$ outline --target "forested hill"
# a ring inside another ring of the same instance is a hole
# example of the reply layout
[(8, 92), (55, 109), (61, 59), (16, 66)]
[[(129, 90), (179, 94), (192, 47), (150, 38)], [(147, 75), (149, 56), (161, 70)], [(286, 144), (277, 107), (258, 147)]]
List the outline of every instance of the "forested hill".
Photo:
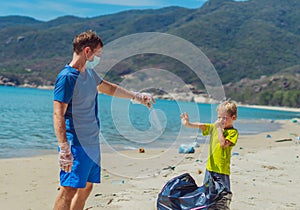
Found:
[[(75, 34), (90, 29), (98, 32), (105, 44), (117, 38), (134, 33), (154, 31), (168, 33), (178, 36), (191, 42), (197, 46), (207, 55), (214, 65), (225, 87), (228, 96), (245, 103), (254, 103), (278, 105), (299, 106), (299, 101), (283, 102), (283, 97), (300, 97), (299, 73), (300, 43), (300, 0), (251, 0), (239, 2), (231, 0), (208, 0), (203, 6), (197, 9), (189, 9), (177, 7), (171, 7), (155, 10), (132, 10), (115, 14), (88, 18), (81, 18), (73, 16), (60, 17), (47, 22), (39, 21), (29, 17), (13, 16), (0, 17), (0, 82), (7, 84), (15, 84), (52, 85), (58, 71), (70, 60), (72, 53), (71, 43)], [(190, 73), (183, 67), (175, 65), (168, 69), (181, 76), (185, 81), (201, 88), (201, 84), (194, 80), (194, 75)], [(121, 76), (130, 73), (141, 66), (123, 66), (110, 74), (113, 81), (120, 81)], [(274, 101), (274, 93), (280, 90), (280, 97)], [(138, 62), (133, 63), (140, 64), (143, 58), (136, 58)], [(157, 59), (162, 67), (164, 60)], [(271, 82), (276, 78), (279, 83)], [(250, 102), (249, 95), (253, 96)], [(271, 96), (266, 93), (271, 91)]]

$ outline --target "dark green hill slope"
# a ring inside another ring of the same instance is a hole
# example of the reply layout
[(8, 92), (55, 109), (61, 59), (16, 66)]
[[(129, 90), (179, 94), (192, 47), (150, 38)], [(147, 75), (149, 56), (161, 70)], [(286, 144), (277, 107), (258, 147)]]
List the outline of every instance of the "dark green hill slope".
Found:
[[(253, 0), (238, 2), (231, 0), (209, 0), (200, 9), (189, 9), (177, 7), (171, 7), (155, 10), (133, 10), (110, 15), (100, 16), (92, 18), (80, 18), (72, 16), (61, 17), (51, 21), (43, 22), (26, 17), (14, 16), (0, 17), (0, 79), (6, 77), (11, 82), (17, 84), (24, 84), (49, 85), (53, 84), (57, 72), (70, 60), (72, 53), (72, 40), (75, 34), (90, 29), (97, 31), (101, 36), (105, 44), (117, 38), (134, 33), (154, 31), (173, 34), (191, 42), (200, 48), (213, 63), (223, 83), (240, 86), (240, 81), (257, 81), (263, 76), (271, 77), (286, 71), (286, 69), (299, 69), (300, 47), (300, 1), (294, 0)], [(148, 56), (138, 56), (119, 65), (108, 75), (115, 81), (120, 81), (122, 76), (147, 66), (145, 59), (150, 59), (156, 65), (174, 72), (188, 82), (201, 88), (201, 84), (185, 66), (175, 61), (171, 61), (167, 58), (147, 55)], [(243, 93), (228, 91), (228, 96), (244, 102), (246, 97), (241, 97)], [(292, 87), (298, 92), (300, 88), (297, 85)], [(273, 87), (265, 91), (275, 91)], [(247, 88), (242, 90), (247, 92)]]

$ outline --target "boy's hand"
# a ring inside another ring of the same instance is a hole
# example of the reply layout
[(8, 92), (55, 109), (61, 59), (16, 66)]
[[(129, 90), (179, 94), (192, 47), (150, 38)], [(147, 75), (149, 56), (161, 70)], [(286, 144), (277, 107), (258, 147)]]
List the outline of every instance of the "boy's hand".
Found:
[(224, 127), (224, 123), (222, 123), (221, 119), (219, 119), (215, 121), (215, 125), (218, 129), (219, 128), (223, 129)]
[(186, 126), (189, 124), (189, 118), (188, 114), (184, 112), (184, 114), (183, 112), (180, 116), (182, 124)]

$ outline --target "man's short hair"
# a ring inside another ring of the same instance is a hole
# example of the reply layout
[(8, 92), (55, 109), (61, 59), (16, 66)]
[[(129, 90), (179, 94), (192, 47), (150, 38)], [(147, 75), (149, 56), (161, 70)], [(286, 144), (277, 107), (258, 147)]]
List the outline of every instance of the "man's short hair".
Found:
[(93, 52), (100, 44), (100, 47), (103, 47), (103, 43), (101, 39), (96, 33), (91, 30), (88, 31), (84, 32), (83, 32), (76, 36), (75, 37), (73, 40), (73, 51), (78, 54), (83, 51), (84, 48), (86, 47), (90, 47)]

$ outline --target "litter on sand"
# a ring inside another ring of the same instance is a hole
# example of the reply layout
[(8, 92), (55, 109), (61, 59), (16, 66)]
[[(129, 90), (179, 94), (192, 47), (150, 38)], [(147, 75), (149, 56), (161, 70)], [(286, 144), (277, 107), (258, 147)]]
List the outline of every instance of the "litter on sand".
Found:
[(292, 141), (292, 139), (288, 138), (289, 139), (283, 139), (277, 140), (274, 142), (279, 142)]

